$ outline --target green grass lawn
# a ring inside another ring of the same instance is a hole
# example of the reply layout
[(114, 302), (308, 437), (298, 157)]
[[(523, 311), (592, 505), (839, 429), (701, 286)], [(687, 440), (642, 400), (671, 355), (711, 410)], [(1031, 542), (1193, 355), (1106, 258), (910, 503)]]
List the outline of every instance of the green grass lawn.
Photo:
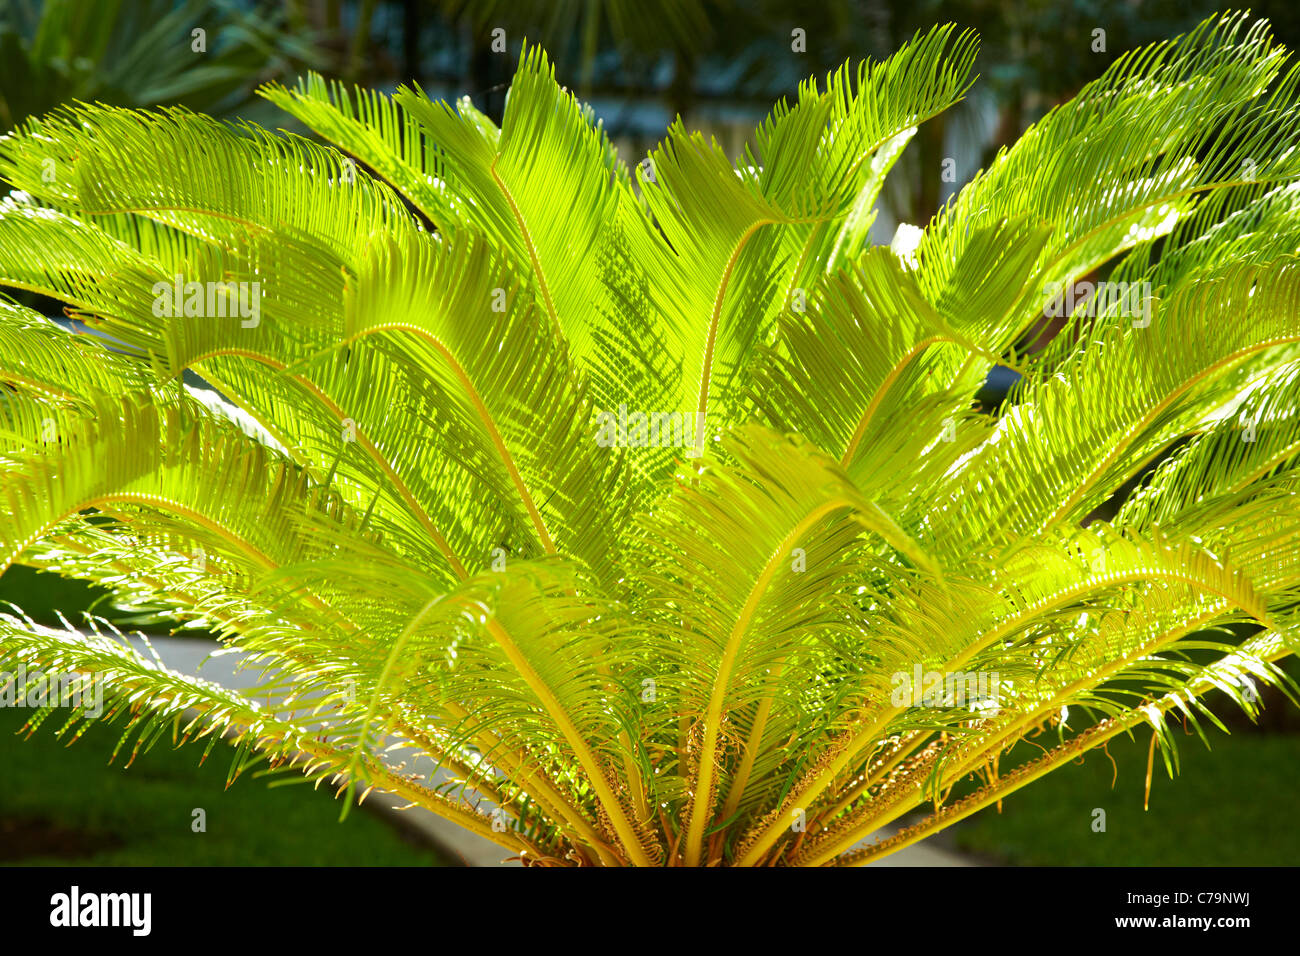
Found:
[[(1005, 799), (1001, 814), (992, 806), (958, 827), (953, 835), (957, 847), (1002, 862), (1023, 865), (1294, 866), (1300, 858), (1300, 834), (1291, 823), (1296, 804), (1296, 769), (1300, 764), (1300, 734), (1232, 734), (1205, 727), (1213, 749), (1208, 751), (1198, 737), (1179, 737), (1181, 772), (1171, 781), (1157, 752), (1155, 759), (1148, 812), (1143, 806), (1150, 731), (1112, 740), (1109, 749), (1114, 765), (1100, 749), (1086, 755), (1082, 763), (1063, 767)], [(1092, 831), (1095, 808), (1106, 810), (1106, 832)]]
[[(29, 712), (0, 709), (0, 862), (15, 862), (15, 847), (45, 847), (45, 854), (21, 861), (121, 865), (440, 865), (438, 860), (365, 812), (353, 813), (345, 823), (338, 823), (338, 803), (303, 784), (269, 789), (265, 780), (245, 776), (224, 792), (229, 753), (223, 745), (199, 768), (202, 746), (173, 751), (161, 743), (127, 770), (105, 766), (117, 735), (113, 727), (95, 726), (71, 749), (52, 739), (52, 722), (29, 742), (12, 736)], [(1181, 739), (1182, 774), (1170, 781), (1157, 755), (1149, 811), (1143, 810), (1149, 732), (1111, 742), (1108, 756), (1099, 750), (1008, 797), (1001, 813), (990, 807), (945, 835), (960, 849), (997, 861), (1023, 865), (1294, 865), (1300, 858), (1300, 836), (1288, 820), (1295, 805), (1295, 768), (1300, 765), (1300, 733), (1226, 735), (1206, 725), (1214, 750), (1208, 751), (1194, 735)], [(14, 600), (43, 624), (57, 624), (51, 609), (85, 607), (101, 590), (15, 565), (0, 580), (0, 596)], [(191, 811), (197, 806), (207, 810), (207, 833), (190, 831)], [(1106, 832), (1093, 832), (1094, 809), (1106, 810)], [(1300, 666), (1292, 659), (1287, 670), (1300, 678)], [(1023, 744), (1021, 758), (1038, 752)], [(97, 610), (114, 617), (106, 603)]]
[(113, 594), (108, 588), (15, 563), (0, 575), (0, 613), (13, 613), (12, 604), (37, 623), (47, 627), (61, 627), (60, 612), (73, 627), (84, 625), (83, 611), (89, 611), (127, 632), (141, 631), (148, 635), (190, 636), (213, 638), (214, 634), (199, 628), (174, 630), (175, 624), (171, 619), (152, 611), (125, 611), (112, 602)]
[[(200, 767), (203, 743), (172, 750), (163, 740), (124, 771), (122, 755), (111, 768), (107, 763), (122, 726), (92, 723), (84, 736), (69, 748), (53, 737), (57, 711), (29, 741), (14, 735), (32, 712), (17, 708), (0, 710), (0, 862), (7, 864), (135, 866), (166, 865), (438, 866), (446, 862), (363, 809), (339, 823), (340, 805), (324, 787), (318, 791), (303, 783), (269, 789), (266, 779), (244, 774), (228, 790), (224, 789), (232, 751), (223, 742)], [(206, 832), (192, 832), (193, 809), (206, 810)]]
[[(106, 599), (110, 594), (108, 589), (48, 572), (41, 572), (26, 566), (16, 564), (9, 567), (0, 577), (0, 602), (13, 602), (39, 624), (52, 627), (61, 626), (55, 610), (62, 610), (72, 625), (80, 624), (80, 612), (98, 601), (97, 612), (110, 619), (114, 617), (113, 609)], [(0, 610), (10, 614), (12, 609), (0, 603)]]

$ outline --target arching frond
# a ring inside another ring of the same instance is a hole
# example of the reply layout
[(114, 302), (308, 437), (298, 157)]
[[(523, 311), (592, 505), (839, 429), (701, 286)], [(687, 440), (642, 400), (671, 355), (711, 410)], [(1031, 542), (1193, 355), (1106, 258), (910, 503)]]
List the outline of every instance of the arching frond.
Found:
[[(912, 250), (865, 247), (883, 181), (919, 125), (965, 93), (976, 41), (945, 26), (915, 36), (894, 58), (838, 70), (775, 108), (738, 160), (677, 122), (634, 176), (537, 47), (524, 51), (500, 129), (464, 100), (453, 108), (408, 88), (391, 97), (308, 80), (263, 92), (335, 146), (170, 109), (148, 112), (75, 104), (0, 137), (0, 175), (17, 188), (0, 202), (0, 285), (54, 298), (74, 321), (62, 324), (0, 299), (0, 569), (16, 562), (104, 585), (125, 612), (212, 632), (257, 675), (247, 694), (173, 673), (85, 619), (86, 630), (41, 628), (20, 614), (0, 614), (0, 661), (98, 679), (133, 748), (231, 734), (240, 746), (235, 773), (264, 758), (354, 795), (380, 787), (436, 812), (534, 865), (852, 865), (880, 859), (1145, 722), (1175, 771), (1170, 714), (1198, 728), (1222, 724), (1212, 691), (1256, 716), (1253, 682), (1290, 687), (1276, 662), (1296, 650), (1300, 624), (1300, 325), (1296, 69), (1262, 24), (1226, 14), (1171, 42), (1131, 53), (1028, 131), (938, 213)], [(1141, 288), (1139, 296), (1045, 309), (1045, 295), (1092, 272)], [(971, 399), (999, 363), (1021, 375), (1007, 402), (986, 412)], [(928, 806), (923, 822), (864, 850), (870, 832)], [(1027, 737), (1056, 743), (1017, 767)], [(407, 757), (432, 759), (436, 776), (417, 778)]]

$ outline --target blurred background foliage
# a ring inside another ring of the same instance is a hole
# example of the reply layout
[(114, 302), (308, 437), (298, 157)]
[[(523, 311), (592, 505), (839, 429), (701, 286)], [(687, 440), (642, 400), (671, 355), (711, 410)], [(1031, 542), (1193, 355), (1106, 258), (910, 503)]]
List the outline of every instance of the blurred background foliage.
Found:
[[(254, 93), (265, 82), (287, 83), (307, 71), (391, 92), (400, 84), (418, 83), (431, 97), (452, 101), (463, 95), (498, 123), (523, 43), (541, 43), (553, 57), (559, 81), (589, 103), (629, 165), (642, 159), (676, 116), (715, 137), (732, 156), (740, 156), (754, 128), (781, 97), (793, 98), (801, 81), (866, 57), (885, 58), (918, 30), (947, 20), (979, 31), (981, 43), (976, 83), (960, 106), (922, 126), (887, 182), (871, 241), (888, 243), (900, 221), (921, 224), (1026, 127), (1100, 74), (1125, 50), (1174, 36), (1225, 6), (1203, 0), (824, 0), (808, 4), (785, 0), (0, 0), (0, 133), (75, 99), (132, 107), (177, 104), (219, 116), (307, 132)], [(1195, 865), (1224, 860), (1211, 844), (1227, 840), (1236, 848), (1233, 862), (1258, 864), (1293, 857), (1292, 844), (1277, 841), (1276, 803), (1291, 792), (1290, 769), (1300, 755), (1300, 713), (1281, 696), (1269, 696), (1258, 728), (1227, 707), (1221, 711), (1229, 728), (1270, 735), (1217, 739), (1214, 756), (1193, 762), (1193, 786), (1156, 789), (1159, 818), (1120, 825), (1144, 836), (1096, 841), (1087, 808), (1117, 806), (1116, 822), (1128, 821), (1145, 796), (1146, 742), (1120, 744), (1008, 802), (1016, 813), (983, 812), (956, 833), (957, 845), (995, 862)], [(105, 591), (17, 565), (0, 578), (0, 601), (15, 600), (39, 622), (54, 624), (59, 609), (73, 621), (87, 607), (120, 624), (165, 632), (166, 623), (112, 606)], [(1293, 0), (1264, 0), (1250, 6), (1291, 50), (1300, 49), (1300, 5)], [(993, 377), (977, 398), (987, 408), (997, 407), (1009, 383)], [(20, 295), (24, 302), (57, 316), (58, 304)], [(1220, 811), (1231, 804), (1255, 809), (1226, 817)]]
[[(477, 107), (499, 121), (508, 84), (525, 40), (546, 46), (562, 82), (591, 104), (627, 160), (635, 162), (655, 143), (676, 115), (715, 136), (735, 156), (754, 127), (780, 98), (793, 96), (800, 80), (835, 69), (848, 60), (886, 57), (918, 30), (945, 20), (979, 31), (978, 82), (961, 106), (923, 127), (894, 175), (879, 228), (891, 234), (897, 221), (921, 222), (1032, 121), (1070, 96), (1127, 49), (1181, 33), (1223, 5), (1201, 0), (824, 0), (808, 5), (785, 0), (5, 0), (0, 5), (0, 129), (74, 99), (130, 106), (179, 103), (205, 112), (283, 125), (290, 123), (253, 94), (256, 87), (271, 80), (287, 81), (308, 70), (392, 92), (400, 83), (418, 82), (431, 96), (452, 99), (468, 93)], [(1271, 20), (1278, 39), (1292, 47), (1300, 40), (1300, 7), (1290, 0), (1265, 0), (1251, 10)], [(938, 173), (945, 157), (956, 163), (951, 183)], [(205, 50), (194, 49), (194, 30), (204, 30)], [(1099, 49), (1096, 30), (1105, 30), (1104, 49)]]
[(0, 126), (8, 130), (29, 116), (38, 116), (73, 100), (129, 106), (176, 104), (219, 115), (242, 110), (256, 102), (253, 90), (259, 83), (310, 69), (328, 69), (330, 62), (311, 36), (289, 28), (286, 10), (275, 5), (238, 3), (230, 0), (6, 0), (0, 7)]

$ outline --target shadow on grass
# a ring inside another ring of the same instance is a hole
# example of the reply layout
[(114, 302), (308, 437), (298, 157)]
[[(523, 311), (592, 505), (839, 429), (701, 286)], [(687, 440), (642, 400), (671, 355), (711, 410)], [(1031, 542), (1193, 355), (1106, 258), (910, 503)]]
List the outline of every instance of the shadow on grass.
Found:
[[(122, 729), (92, 722), (83, 737), (69, 748), (53, 735), (63, 715), (56, 711), (29, 741), (14, 735), (33, 711), (0, 708), (0, 769), (5, 783), (0, 789), (0, 862), (11, 865), (194, 866), (455, 866), (367, 810), (356, 811), (340, 824), (340, 805), (324, 786), (314, 791), (309, 784), (269, 787), (267, 779), (245, 774), (225, 789), (232, 751), (221, 742), (201, 767), (202, 742), (173, 751), (164, 738), (124, 770), (126, 753), (107, 766)], [(196, 808), (206, 812), (206, 832), (193, 832)], [(275, 777), (284, 781), (302, 779), (293, 772)]]
[[(1004, 800), (1001, 813), (988, 807), (954, 830), (955, 843), (959, 849), (1005, 863), (1027, 865), (1142, 866), (1293, 866), (1300, 857), (1300, 835), (1291, 824), (1295, 806), (1295, 774), (1300, 762), (1300, 735), (1235, 734), (1230, 736), (1206, 727), (1212, 751), (1194, 736), (1179, 739), (1180, 773), (1171, 781), (1157, 752), (1153, 768), (1149, 810), (1143, 811), (1150, 732), (1111, 740), (1108, 753), (1098, 750), (1087, 753), (1081, 763), (1065, 766)], [(1094, 832), (1099, 810), (1104, 811), (1105, 832)]]

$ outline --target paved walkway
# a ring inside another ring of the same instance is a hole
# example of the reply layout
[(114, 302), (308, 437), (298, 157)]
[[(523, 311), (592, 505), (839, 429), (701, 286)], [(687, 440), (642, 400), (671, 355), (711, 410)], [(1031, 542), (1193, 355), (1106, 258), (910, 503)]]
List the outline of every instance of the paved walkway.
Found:
[[(215, 657), (210, 655), (221, 646), (204, 638), (162, 638), (150, 638), (150, 643), (166, 666), (182, 673), (198, 676), (233, 689), (247, 689), (258, 685), (256, 669), (238, 670), (241, 653), (224, 652)], [(374, 790), (365, 802), (401, 817), (403, 822), (426, 834), (431, 841), (454, 853), (471, 866), (516, 866), (520, 864), (503, 862), (504, 851), (493, 843), (465, 830), (422, 808), (397, 811), (406, 801)], [(977, 866), (981, 864), (941, 846), (933, 838), (890, 855), (872, 866)], [(424, 755), (411, 762), (408, 751), (402, 755), (408, 762), (408, 769), (426, 778), (447, 779), (449, 775), (435, 767), (432, 760)], [(128, 642), (148, 657), (148, 652), (139, 638), (127, 638)], [(891, 829), (880, 831), (863, 841), (862, 846), (895, 831)]]

